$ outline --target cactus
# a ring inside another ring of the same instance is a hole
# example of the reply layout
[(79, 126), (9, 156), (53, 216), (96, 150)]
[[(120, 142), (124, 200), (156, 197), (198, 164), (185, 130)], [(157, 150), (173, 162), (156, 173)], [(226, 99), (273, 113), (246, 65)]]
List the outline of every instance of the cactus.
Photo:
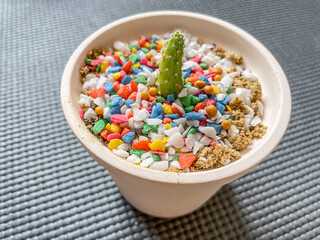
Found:
[(183, 87), (182, 72), (181, 67), (182, 69), (182, 60), (184, 45), (184, 36), (178, 31), (171, 35), (171, 38), (167, 41), (166, 45), (162, 51), (162, 57), (159, 63), (159, 71), (157, 83), (158, 89), (165, 98), (169, 95), (174, 94), (175, 97), (177, 97)]

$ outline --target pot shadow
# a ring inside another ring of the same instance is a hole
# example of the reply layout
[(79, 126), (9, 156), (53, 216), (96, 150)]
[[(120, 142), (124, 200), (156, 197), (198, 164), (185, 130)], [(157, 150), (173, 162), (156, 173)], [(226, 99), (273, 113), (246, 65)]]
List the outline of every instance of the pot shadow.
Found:
[(250, 237), (248, 233), (237, 204), (234, 200), (232, 191), (230, 186), (227, 185), (222, 187), (219, 191), (200, 208), (194, 212), (178, 218), (168, 219), (155, 218), (141, 213), (135, 209), (136, 214), (139, 215), (140, 221), (145, 223), (145, 225), (148, 231), (144, 231), (144, 239), (204, 239), (250, 239)]

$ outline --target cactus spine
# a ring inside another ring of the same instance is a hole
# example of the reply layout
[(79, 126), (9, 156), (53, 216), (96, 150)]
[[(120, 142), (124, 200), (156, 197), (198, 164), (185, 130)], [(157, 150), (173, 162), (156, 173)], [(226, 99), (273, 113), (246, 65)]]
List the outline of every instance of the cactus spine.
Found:
[(158, 89), (164, 97), (173, 94), (177, 97), (183, 87), (182, 72), (181, 67), (182, 69), (182, 61), (184, 46), (184, 36), (177, 31), (171, 35), (171, 38), (167, 41), (166, 45), (162, 51), (162, 57), (159, 63), (159, 71), (157, 83), (158, 85)]

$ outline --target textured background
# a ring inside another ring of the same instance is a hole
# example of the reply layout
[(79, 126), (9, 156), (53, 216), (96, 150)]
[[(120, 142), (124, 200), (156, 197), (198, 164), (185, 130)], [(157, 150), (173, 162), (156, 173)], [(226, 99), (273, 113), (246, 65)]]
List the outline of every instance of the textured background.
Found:
[[(0, 5), (1, 42), (0, 132), (0, 239), (143, 239), (320, 239), (320, 139), (319, 86), (320, 48), (320, 1), (314, 1), (174, 1), (170, 0), (154, 1), (94, 1), (35, 1), (2, 1)], [(171, 220), (151, 218), (133, 209), (122, 197), (108, 173), (85, 152), (69, 129), (63, 115), (59, 99), (60, 81), (65, 64), (76, 47), (89, 35), (106, 24), (121, 17), (146, 11), (162, 9), (195, 11), (221, 18), (237, 25), (250, 33), (263, 43), (277, 58), (287, 75), (292, 90), (293, 104), (292, 118), (287, 132), (282, 142), (272, 154), (249, 174), (223, 188), (199, 210), (187, 216)]]

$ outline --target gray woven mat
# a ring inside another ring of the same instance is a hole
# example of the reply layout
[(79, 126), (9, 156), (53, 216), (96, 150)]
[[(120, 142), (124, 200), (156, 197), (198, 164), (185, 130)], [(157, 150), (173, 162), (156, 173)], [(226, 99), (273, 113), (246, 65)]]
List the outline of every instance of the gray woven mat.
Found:
[[(320, 86), (319, 71), (320, 63), (320, 1), (216, 1), (173, 1), (169, 0), (155, 1), (36, 1), (2, 1), (0, 3), (1, 32), (0, 133), (0, 239), (184, 239), (319, 239), (320, 229), (320, 144), (319, 132), (320, 128), (319, 99)], [(63, 115), (59, 98), (60, 79), (66, 62), (79, 43), (102, 26), (124, 16), (145, 11), (165, 9), (194, 11), (218, 17), (241, 27), (252, 34), (270, 49), (285, 70), (291, 86), (293, 101), (293, 110), (290, 126), (281, 144), (266, 160), (246, 176), (224, 187), (206, 204), (199, 210), (187, 216), (171, 220), (151, 218), (133, 209), (122, 197), (108, 173), (85, 152), (69, 129)]]

